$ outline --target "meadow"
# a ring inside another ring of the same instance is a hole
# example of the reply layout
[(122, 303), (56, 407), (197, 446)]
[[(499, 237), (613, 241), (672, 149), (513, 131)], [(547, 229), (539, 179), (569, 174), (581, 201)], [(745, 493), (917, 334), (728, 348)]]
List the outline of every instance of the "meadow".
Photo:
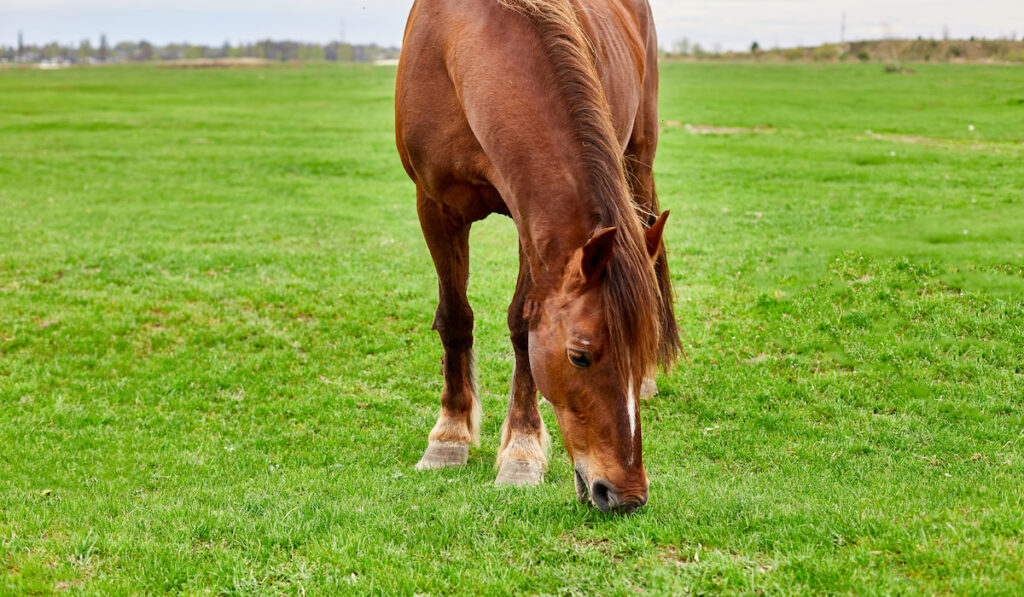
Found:
[(549, 406), (541, 407), (554, 441), (545, 485), (527, 490), (495, 487), (493, 465), (513, 365), (504, 314), (516, 281), (516, 235), (510, 220), (494, 216), (473, 228), (470, 295), (476, 314), (478, 374), (484, 408), (482, 443), (462, 469), (413, 471), (439, 407), (441, 346), (431, 327), (437, 281), (416, 221), (413, 192), (393, 144), (393, 67), (318, 65), (246, 70), (175, 70), (136, 66), (0, 72), (0, 594), (542, 594), (555, 595), (708, 594), (1021, 594), (1024, 580), (1024, 68), (1003, 66), (921, 65), (914, 74), (886, 74), (878, 64), (788, 64), (663, 63), (662, 133), (656, 171), (662, 206), (673, 210), (666, 233), (686, 357), (642, 407), (645, 464), (651, 481), (651, 503), (631, 517), (608, 515), (575, 502), (572, 473)]

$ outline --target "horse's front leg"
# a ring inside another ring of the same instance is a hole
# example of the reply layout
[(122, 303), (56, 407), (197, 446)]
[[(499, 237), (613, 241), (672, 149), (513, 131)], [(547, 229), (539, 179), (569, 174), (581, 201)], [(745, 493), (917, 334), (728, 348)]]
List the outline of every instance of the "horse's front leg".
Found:
[(473, 313), (467, 298), (469, 255), (468, 245), (470, 226), (418, 188), (417, 193), (417, 208), (422, 230), (437, 271), (439, 286), (439, 302), (432, 327), (439, 333), (444, 349), (443, 366), (444, 386), (441, 398), (441, 410), (437, 422), (429, 434), (427, 448), (415, 468), (424, 469), (461, 465), (467, 463), (469, 444), (479, 446), (480, 405), (475, 386), (472, 351), (473, 339)]
[(496, 484), (533, 485), (542, 482), (547, 463), (547, 455), (550, 439), (538, 409), (537, 390), (530, 367), (528, 347), (529, 321), (525, 311), (527, 294), (531, 283), (526, 259), (520, 250), (520, 267), (516, 290), (508, 314), (508, 321), (515, 357), (515, 366), (512, 382), (507, 417), (503, 425), (501, 441), (496, 464), (498, 471)]

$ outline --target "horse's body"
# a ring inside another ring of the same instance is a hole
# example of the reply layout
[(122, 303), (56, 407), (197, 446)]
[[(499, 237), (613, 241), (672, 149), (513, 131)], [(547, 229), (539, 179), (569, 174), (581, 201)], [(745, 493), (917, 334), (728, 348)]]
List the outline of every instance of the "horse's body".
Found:
[(565, 443), (574, 462), (580, 499), (589, 493), (598, 507), (632, 510), (647, 501), (635, 391), (660, 358), (667, 365), (674, 357), (678, 340), (661, 237), (665, 217), (659, 218), (651, 168), (657, 139), (657, 44), (647, 0), (417, 0), (409, 17), (397, 76), (396, 135), (402, 162), (417, 188), (417, 206), (423, 232), (439, 276), (439, 303), (434, 324), (445, 348), (442, 408), (420, 468), (465, 463), (470, 443), (478, 444), (479, 408), (472, 377), (473, 314), (466, 297), (469, 225), (495, 212), (511, 216), (519, 232), (520, 273), (508, 318), (516, 360), (509, 409), (498, 457), (499, 483), (539, 483), (546, 465), (547, 434), (537, 409), (537, 388), (554, 405)]

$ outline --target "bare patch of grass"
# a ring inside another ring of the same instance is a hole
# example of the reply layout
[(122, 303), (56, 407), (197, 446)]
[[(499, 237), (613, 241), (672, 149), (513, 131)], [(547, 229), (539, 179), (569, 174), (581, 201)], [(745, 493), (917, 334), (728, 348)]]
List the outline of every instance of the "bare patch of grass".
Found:
[(703, 124), (696, 124), (686, 123), (679, 121), (669, 120), (664, 122), (665, 128), (681, 127), (688, 132), (695, 135), (735, 135), (765, 133), (775, 132), (774, 128), (766, 125), (754, 127), (728, 127)]
[(213, 68), (234, 69), (243, 69), (266, 68), (281, 64), (270, 60), (252, 57), (240, 57), (238, 58), (217, 58), (187, 59), (166, 61), (159, 63), (160, 68), (177, 69), (209, 69)]

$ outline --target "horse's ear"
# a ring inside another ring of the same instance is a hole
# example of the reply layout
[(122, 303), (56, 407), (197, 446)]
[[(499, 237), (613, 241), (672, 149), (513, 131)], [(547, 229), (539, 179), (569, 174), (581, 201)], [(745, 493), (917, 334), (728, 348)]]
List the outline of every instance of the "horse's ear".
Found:
[(615, 227), (597, 230), (582, 248), (580, 270), (586, 284), (594, 283), (601, 277), (611, 258), (614, 247), (614, 243), (617, 231)]
[(656, 261), (663, 236), (664, 228), (669, 212), (668, 210), (664, 210), (656, 220), (645, 232), (645, 239), (647, 252), (652, 262)]

